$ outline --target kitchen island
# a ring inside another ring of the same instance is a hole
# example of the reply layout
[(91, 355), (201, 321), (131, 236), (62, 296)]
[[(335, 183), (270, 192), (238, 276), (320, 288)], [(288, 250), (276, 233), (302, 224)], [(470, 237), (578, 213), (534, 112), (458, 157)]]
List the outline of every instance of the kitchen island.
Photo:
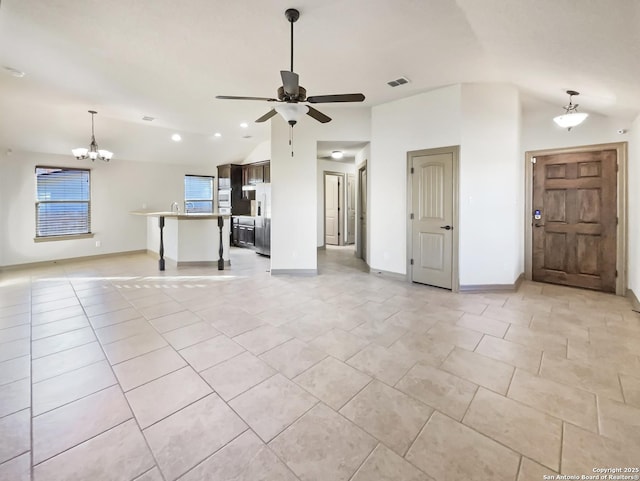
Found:
[(165, 270), (165, 260), (178, 267), (185, 266), (200, 266), (217, 265), (220, 271), (230, 264), (229, 254), (230, 216), (219, 214), (160, 212), (135, 211), (130, 214), (147, 217), (147, 251), (159, 254), (159, 270)]

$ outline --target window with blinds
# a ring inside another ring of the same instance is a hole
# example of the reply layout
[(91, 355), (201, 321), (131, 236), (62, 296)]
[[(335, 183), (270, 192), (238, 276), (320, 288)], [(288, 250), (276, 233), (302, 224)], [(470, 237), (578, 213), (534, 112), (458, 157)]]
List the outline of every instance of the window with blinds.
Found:
[(91, 233), (90, 216), (90, 171), (83, 169), (74, 169), (43, 167), (36, 167), (36, 238), (87, 234)]
[(206, 176), (186, 175), (184, 180), (185, 192), (185, 212), (200, 213), (213, 213), (213, 185), (214, 177), (210, 176)]

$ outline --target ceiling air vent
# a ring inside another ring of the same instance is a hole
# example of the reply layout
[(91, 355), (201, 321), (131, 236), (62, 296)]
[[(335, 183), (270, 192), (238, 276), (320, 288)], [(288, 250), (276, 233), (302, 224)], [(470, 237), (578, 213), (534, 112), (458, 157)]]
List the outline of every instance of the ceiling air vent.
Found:
[(387, 82), (388, 85), (392, 87), (396, 87), (400, 85), (403, 85), (409, 83), (409, 79), (405, 77), (400, 77), (400, 78)]

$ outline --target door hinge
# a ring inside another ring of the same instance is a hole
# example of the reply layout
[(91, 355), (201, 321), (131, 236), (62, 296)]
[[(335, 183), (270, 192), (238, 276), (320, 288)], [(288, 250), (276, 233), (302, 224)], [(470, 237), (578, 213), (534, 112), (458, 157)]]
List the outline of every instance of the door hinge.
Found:
[(618, 277), (618, 272), (616, 269), (615, 273), (615, 277)]
[(414, 265), (414, 259), (410, 259), (410, 265)]
[(413, 220), (414, 219), (414, 215), (412, 212), (410, 215), (410, 219)]
[(410, 172), (412, 174), (414, 173), (414, 169), (412, 166)]
[(531, 163), (534, 164), (536, 164), (537, 160), (537, 158), (536, 157), (532, 157), (531, 159)]
[(617, 217), (616, 217), (616, 224), (617, 226), (619, 222), (619, 218)]

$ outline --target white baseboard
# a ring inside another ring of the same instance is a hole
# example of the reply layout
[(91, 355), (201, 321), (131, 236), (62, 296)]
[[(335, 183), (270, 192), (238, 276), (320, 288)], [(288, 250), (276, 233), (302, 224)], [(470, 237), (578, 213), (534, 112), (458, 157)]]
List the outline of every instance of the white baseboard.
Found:
[(369, 273), (372, 274), (381, 276), (385, 278), (403, 281), (407, 281), (407, 276), (404, 274), (388, 271), (383, 270), (369, 267)]
[(627, 291), (627, 297), (631, 300), (632, 306), (632, 310), (636, 312), (640, 313), (640, 301), (633, 291), (629, 288)]
[(521, 273), (513, 284), (492, 284), (470, 285), (459, 285), (459, 292), (474, 292), (478, 293), (483, 292), (499, 291), (503, 291), (513, 292), (517, 291), (520, 285), (524, 279), (524, 273)]
[(316, 276), (318, 273), (317, 269), (271, 269), (271, 275), (281, 275), (302, 276)]
[(128, 255), (145, 254), (147, 251), (143, 249), (141, 250), (137, 250), (118, 252), (85, 256), (67, 258), (44, 261), (40, 261), (29, 263), (16, 264), (4, 266), (0, 266), (0, 271), (48, 266), (79, 261), (95, 260), (112, 257)]

